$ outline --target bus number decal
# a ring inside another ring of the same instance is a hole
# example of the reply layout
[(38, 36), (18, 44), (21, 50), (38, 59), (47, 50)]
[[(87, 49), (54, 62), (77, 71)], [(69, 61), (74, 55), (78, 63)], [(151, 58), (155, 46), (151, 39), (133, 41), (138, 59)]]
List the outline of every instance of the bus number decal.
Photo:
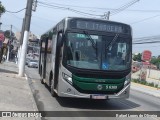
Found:
[(106, 85), (106, 89), (117, 89), (117, 86), (113, 85), (114, 86), (110, 86)]

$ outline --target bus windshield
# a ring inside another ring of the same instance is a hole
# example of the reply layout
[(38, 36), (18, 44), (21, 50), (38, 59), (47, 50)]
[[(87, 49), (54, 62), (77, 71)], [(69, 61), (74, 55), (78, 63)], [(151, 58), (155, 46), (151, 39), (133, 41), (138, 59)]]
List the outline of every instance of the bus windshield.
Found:
[(66, 55), (66, 61), (67, 65), (69, 65), (73, 67), (86, 69), (105, 70), (115, 70), (113, 71), (125, 70), (129, 68), (130, 68), (131, 56), (131, 38), (125, 38), (121, 37), (117, 34), (114, 35), (116, 36), (98, 35), (86, 33), (85, 32), (83, 33), (68, 33), (67, 35), (67, 39), (64, 52), (65, 51), (66, 52), (65, 57)]

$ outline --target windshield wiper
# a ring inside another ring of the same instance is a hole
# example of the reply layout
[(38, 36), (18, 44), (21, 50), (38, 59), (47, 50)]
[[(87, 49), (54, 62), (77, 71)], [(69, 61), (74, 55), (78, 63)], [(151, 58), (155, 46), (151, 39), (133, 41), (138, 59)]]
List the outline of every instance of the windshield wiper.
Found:
[(89, 34), (85, 31), (83, 31), (86, 36), (87, 36), (87, 40), (90, 40), (91, 43), (93, 48), (96, 49), (97, 49), (96, 44), (92, 38), (91, 38), (90, 34)]
[(106, 49), (108, 49), (117, 39), (119, 35), (120, 34), (116, 34), (109, 44), (108, 44)]

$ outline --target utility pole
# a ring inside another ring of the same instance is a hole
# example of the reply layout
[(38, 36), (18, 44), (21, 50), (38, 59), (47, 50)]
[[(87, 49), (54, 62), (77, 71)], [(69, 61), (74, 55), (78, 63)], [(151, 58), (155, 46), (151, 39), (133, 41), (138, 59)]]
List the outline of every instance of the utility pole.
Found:
[(108, 11), (107, 14), (107, 20), (109, 20), (110, 15), (110, 11)]
[(34, 11), (36, 11), (37, 3), (39, 1), (35, 0), (34, 1), (32, 7), (32, 11), (36, 12)]
[(1, 23), (0, 21), (0, 31), (1, 29), (2, 21)]
[(32, 9), (33, 0), (28, 0), (27, 2), (27, 6), (25, 16), (25, 24), (24, 35), (22, 47), (21, 52), (20, 58), (19, 69), (19, 76), (22, 77), (24, 76), (25, 64), (26, 55), (27, 47), (28, 40), (29, 36), (30, 26), (31, 19)]
[(109, 19), (110, 15), (110, 11), (106, 12), (104, 14), (104, 19), (110, 20)]
[(21, 51), (23, 40), (25, 27), (25, 18), (23, 18), (22, 28), (21, 31), (20, 36), (21, 34), (19, 43), (18, 56), (18, 66), (20, 62), (21, 53)]
[(23, 20), (21, 32), (20, 41), (20, 45), (24, 44), (23, 43), (23, 40), (25, 28), (25, 18), (23, 18)]
[(10, 38), (8, 42), (9, 42), (8, 46), (7, 57), (7, 63), (9, 60), (10, 50), (10, 46), (12, 39), (12, 26), (11, 24), (10, 34)]

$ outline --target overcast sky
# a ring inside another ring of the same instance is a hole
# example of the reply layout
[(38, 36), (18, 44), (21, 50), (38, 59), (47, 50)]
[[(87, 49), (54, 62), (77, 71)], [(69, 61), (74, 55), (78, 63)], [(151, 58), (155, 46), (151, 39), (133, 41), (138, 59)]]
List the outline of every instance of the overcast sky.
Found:
[[(131, 6), (124, 10), (116, 14), (112, 14), (116, 11), (114, 10), (126, 5), (128, 4), (126, 3), (132, 3), (130, 2), (134, 0), (38, 0), (39, 2), (36, 12), (32, 12), (32, 16), (31, 25), (30, 31), (36, 35), (40, 35), (45, 32), (65, 17), (71, 16), (86, 17), (93, 17), (98, 18), (102, 18), (96, 15), (104, 15), (104, 13), (110, 10), (111, 12), (110, 20), (126, 23), (131, 25), (132, 26), (133, 34), (133, 38), (145, 37), (154, 36), (160, 35), (160, 0), (140, 0)], [(12, 13), (6, 12), (6, 13), (2, 15), (1, 20), (2, 24), (1, 29), (3, 30), (10, 29), (10, 26), (12, 23), (13, 27), (13, 31), (16, 32), (21, 30), (22, 24), (22, 20), (25, 14), (25, 10), (22, 11), (18, 13)], [(27, 0), (1, 0), (2, 3), (5, 7), (7, 11), (10, 11), (15, 12), (22, 9), (26, 7), (26, 4)], [(141, 52), (144, 50), (148, 49), (152, 51), (153, 55), (158, 56), (156, 55), (160, 55), (160, 43), (155, 43), (157, 44), (133, 45), (133, 52)], [(56, 9), (51, 6), (50, 7), (43, 4), (42, 3), (63, 7), (71, 8), (72, 9), (91, 14), (93, 14), (94, 15), (81, 14), (75, 13), (71, 11), (68, 10)]]

